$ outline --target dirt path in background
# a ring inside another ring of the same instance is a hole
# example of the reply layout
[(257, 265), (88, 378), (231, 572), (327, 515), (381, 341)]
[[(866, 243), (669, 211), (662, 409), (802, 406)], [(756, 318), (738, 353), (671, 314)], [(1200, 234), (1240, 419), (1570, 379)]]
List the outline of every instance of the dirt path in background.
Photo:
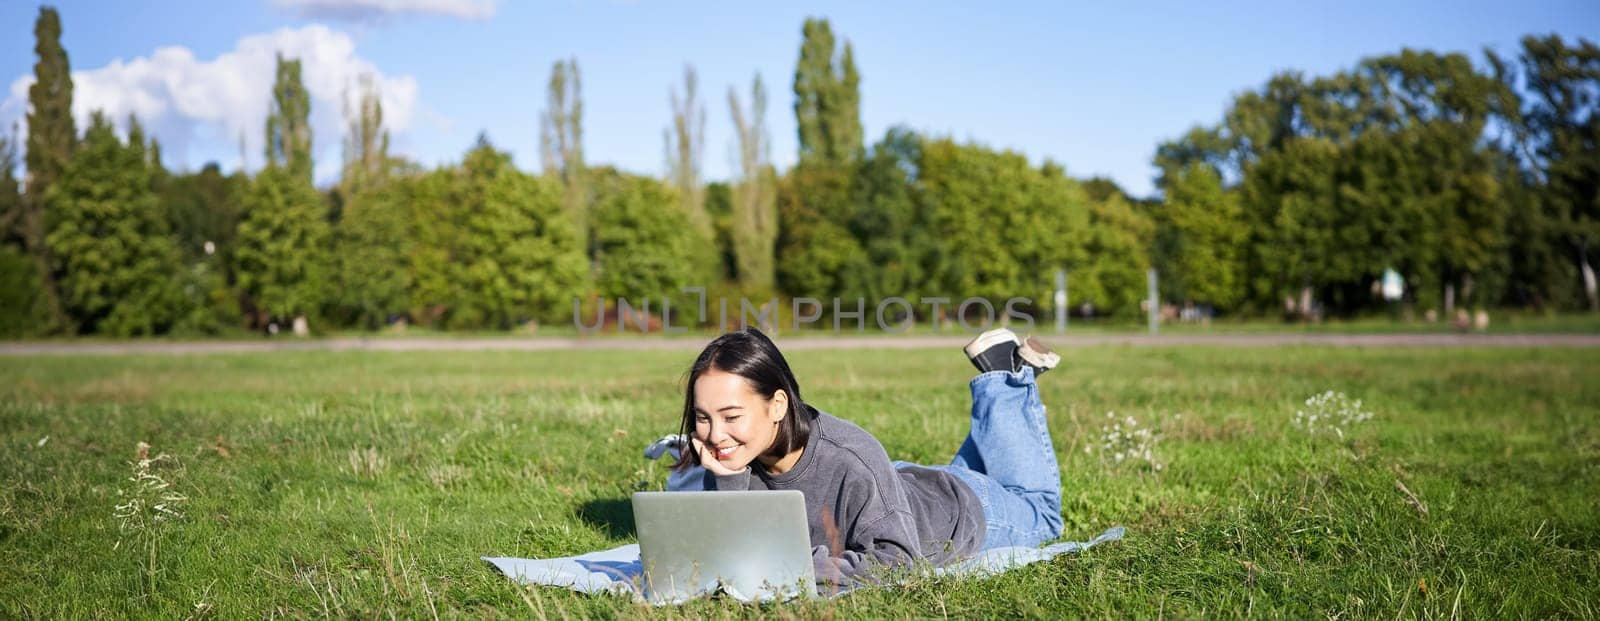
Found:
[[(157, 341), (0, 343), (0, 355), (81, 354), (190, 354), (298, 351), (456, 351), (699, 350), (710, 338), (621, 337), (607, 336), (587, 339), (567, 338), (342, 338), (294, 340), (163, 342)], [(1131, 346), (1140, 347), (1193, 346), (1258, 347), (1291, 346), (1380, 347), (1600, 347), (1600, 334), (1378, 334), (1356, 335), (1313, 334), (1213, 335), (1110, 335), (1060, 336), (1043, 333), (1042, 337), (1053, 347)], [(971, 335), (955, 334), (946, 336), (807, 336), (775, 339), (784, 350), (864, 348), (869, 349), (959, 348), (970, 340)]]

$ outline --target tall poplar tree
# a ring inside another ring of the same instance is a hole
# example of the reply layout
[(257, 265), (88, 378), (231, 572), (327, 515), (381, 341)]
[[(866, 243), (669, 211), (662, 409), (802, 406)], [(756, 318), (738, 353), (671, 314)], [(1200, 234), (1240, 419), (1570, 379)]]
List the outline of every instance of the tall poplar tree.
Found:
[(770, 291), (774, 285), (774, 253), (778, 227), (776, 208), (776, 176), (770, 162), (770, 140), (765, 121), (767, 94), (759, 73), (752, 82), (750, 109), (745, 111), (736, 90), (729, 87), (728, 100), (737, 133), (740, 170), (733, 194), (733, 227), (732, 242), (738, 280), (747, 287), (758, 292)]
[(803, 27), (803, 40), (793, 85), (800, 149), (800, 163), (827, 163), (841, 165), (857, 161), (863, 149), (863, 135), (859, 112), (859, 73), (856, 67), (852, 47), (847, 41), (836, 65), (835, 39), (827, 19), (808, 18)]
[(315, 313), (323, 301), (325, 276), (325, 255), (329, 234), (325, 205), (313, 186), (308, 93), (301, 82), (300, 62), (279, 57), (271, 113), (266, 123), (267, 167), (254, 179), (246, 195), (243, 220), (239, 223), (236, 259), (239, 285), (258, 312), (257, 320), (287, 320)]
[(712, 237), (711, 223), (705, 208), (705, 190), (702, 177), (702, 166), (705, 130), (705, 109), (698, 99), (697, 77), (693, 65), (685, 65), (682, 94), (675, 88), (669, 89), (669, 99), (672, 109), (672, 125), (665, 133), (665, 156), (668, 181), (677, 189), (683, 210), (698, 233), (707, 239)]
[(36, 56), (35, 79), (28, 92), (29, 104), (26, 161), (30, 179), (28, 193), (37, 201), (63, 172), (70, 161), (77, 138), (75, 123), (71, 110), (73, 89), (68, 56), (60, 41), (62, 28), (58, 12), (53, 7), (42, 7), (34, 27)]
[(557, 61), (553, 64), (547, 90), (547, 105), (541, 117), (540, 130), (541, 157), (544, 174), (557, 177), (563, 186), (563, 204), (590, 260), (595, 258), (589, 211), (589, 192), (582, 145), (582, 123), (581, 74), (575, 58)]
[(333, 242), (338, 251), (331, 258), (329, 300), (334, 308), (333, 319), (358, 324), (369, 329), (383, 326), (391, 317), (404, 311), (409, 280), (405, 266), (407, 253), (414, 245), (406, 194), (398, 188), (392, 188), (391, 175), (397, 163), (388, 156), (390, 132), (384, 126), (380, 93), (371, 75), (363, 75), (354, 89), (346, 93), (345, 112), (347, 131), (344, 141), (344, 167), (335, 195), (338, 208), (337, 225), (333, 232)]
[(779, 187), (777, 200), (779, 216), (778, 253), (787, 259), (776, 269), (783, 288), (792, 295), (853, 296), (867, 293), (867, 259), (859, 240), (851, 235), (848, 225), (856, 208), (852, 184), (862, 153), (857, 70), (849, 43), (836, 63), (836, 42), (828, 20), (811, 18), (804, 23), (801, 49), (793, 84), (799, 146), (799, 163)]
[(284, 167), (291, 177), (312, 183), (312, 134), (309, 124), (310, 98), (301, 78), (301, 61), (297, 59), (285, 59), (280, 53), (277, 57), (275, 79), (272, 93), (273, 97), (266, 126), (266, 159), (269, 167)]
[(837, 90), (836, 104), (831, 111), (828, 128), (833, 156), (837, 161), (854, 162), (860, 161), (864, 147), (864, 133), (860, 118), (860, 75), (855, 62), (852, 43), (845, 41), (840, 60), (840, 75)]
[(43, 300), (50, 323), (47, 331), (66, 323), (57, 283), (51, 267), (54, 263), (47, 242), (46, 192), (63, 173), (71, 159), (78, 137), (71, 108), (73, 87), (67, 53), (60, 43), (62, 28), (58, 12), (52, 7), (41, 7), (35, 25), (35, 83), (29, 87), (28, 133), (26, 151), (28, 181), (17, 224), (28, 253), (32, 256), (39, 273)]
[(387, 176), (389, 165), (390, 132), (384, 127), (381, 94), (371, 74), (363, 74), (353, 92), (347, 92), (345, 98), (345, 112), (347, 132), (344, 142), (344, 166), (341, 176), (341, 192), (346, 195), (353, 195), (372, 185), (380, 183)]

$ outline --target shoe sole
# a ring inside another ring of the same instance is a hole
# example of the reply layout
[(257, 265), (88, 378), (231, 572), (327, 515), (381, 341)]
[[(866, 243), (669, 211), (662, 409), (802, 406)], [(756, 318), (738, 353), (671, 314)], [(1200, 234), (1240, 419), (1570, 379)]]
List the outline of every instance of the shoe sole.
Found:
[(1041, 370), (1048, 370), (1056, 367), (1060, 362), (1060, 356), (1051, 350), (1041, 342), (1031, 336), (1022, 342), (1018, 350), (1019, 357), (1027, 364)]
[(997, 328), (985, 332), (979, 335), (964, 348), (964, 352), (970, 359), (974, 359), (995, 345), (1006, 342), (1018, 343), (1016, 335), (1007, 328)]

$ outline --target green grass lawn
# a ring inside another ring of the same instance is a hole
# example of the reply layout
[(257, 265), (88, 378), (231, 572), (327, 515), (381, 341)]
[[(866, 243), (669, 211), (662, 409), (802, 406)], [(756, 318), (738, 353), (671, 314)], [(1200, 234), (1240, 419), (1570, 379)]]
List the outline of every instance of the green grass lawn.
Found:
[[(1063, 474), (1066, 538), (1084, 539), (1118, 523), (1129, 527), (1128, 539), (988, 579), (925, 579), (891, 590), (863, 590), (838, 600), (759, 607), (706, 599), (668, 611), (554, 589), (517, 587), (477, 559), (485, 555), (552, 558), (631, 542), (630, 492), (664, 485), (665, 466), (641, 459), (642, 447), (675, 427), (689, 352), (285, 353), (254, 355), (0, 357), (0, 617), (388, 617), (789, 617), (1082, 617), (1233, 616), (1370, 618), (1379, 616), (1600, 617), (1600, 349), (1095, 348), (1073, 350), (1066, 365), (1041, 381)], [(895, 459), (945, 462), (965, 434), (970, 368), (958, 351), (813, 351), (791, 354), (807, 400), (875, 432)], [(143, 528), (116, 513), (137, 495), (131, 463), (138, 443), (150, 444), (151, 475), (169, 483), (182, 517)], [(1312, 435), (1290, 423), (1307, 398), (1331, 389), (1359, 400), (1374, 417), (1337, 435)], [(1109, 411), (1159, 432), (1151, 453), (1162, 469), (1099, 451)]]

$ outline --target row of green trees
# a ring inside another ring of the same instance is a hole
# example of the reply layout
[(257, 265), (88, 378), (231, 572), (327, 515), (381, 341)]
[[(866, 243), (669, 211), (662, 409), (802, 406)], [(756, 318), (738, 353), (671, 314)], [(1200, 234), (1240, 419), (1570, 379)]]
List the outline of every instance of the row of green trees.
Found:
[(429, 169), (390, 155), (377, 91), (365, 80), (349, 93), (343, 174), (336, 185), (319, 191), (312, 183), (310, 103), (297, 60), (280, 58), (265, 127), (267, 166), (255, 174), (224, 175), (214, 164), (194, 173), (171, 174), (161, 165), (160, 146), (130, 118), (122, 136), (98, 113), (80, 136), (70, 112), (72, 86), (57, 13), (44, 7), (36, 25), (36, 83), (30, 91), (25, 185), (13, 175), (21, 153), (16, 135), (0, 141), (0, 335), (213, 333), (310, 319), (314, 325), (375, 328), (399, 319), (448, 329), (504, 329), (530, 322), (572, 322), (576, 298), (587, 316), (618, 298), (693, 306), (684, 287), (705, 286), (715, 296), (885, 299), (939, 297), (1033, 298), (1046, 311), (1057, 268), (1070, 271), (1073, 304), (1090, 303), (1101, 313), (1137, 313), (1148, 267), (1161, 271), (1164, 298), (1210, 305), (1224, 312), (1275, 313), (1286, 298), (1350, 314), (1378, 306), (1370, 285), (1385, 267), (1405, 273), (1418, 304), (1581, 306), (1582, 279), (1597, 232), (1600, 54), (1591, 43), (1529, 38), (1517, 63), (1489, 55), (1484, 70), (1463, 56), (1404, 51), (1325, 78), (1284, 73), (1237, 97), (1221, 121), (1158, 147), (1162, 200), (1134, 200), (1106, 179), (1076, 180), (1057, 164), (896, 127), (868, 147), (860, 121), (859, 73), (851, 45), (837, 40), (826, 20), (806, 20), (793, 86), (800, 161), (786, 172), (773, 168), (766, 128), (767, 90), (757, 75), (746, 94), (730, 88), (726, 102), (737, 133), (740, 168), (726, 184), (702, 179), (706, 107), (692, 66), (668, 95), (673, 117), (664, 132), (664, 178), (632, 174), (584, 160), (581, 73), (575, 58), (554, 63), (541, 122), (541, 172), (521, 171), (483, 135), (459, 162)]
[(1258, 310), (1282, 305), (1284, 298), (1318, 300), (1334, 312), (1356, 312), (1375, 303), (1371, 285), (1387, 267), (1405, 274), (1417, 303), (1431, 308), (1455, 304), (1598, 308), (1592, 266), (1600, 237), (1600, 49), (1587, 40), (1573, 45), (1553, 36), (1524, 38), (1517, 60), (1487, 52), (1481, 68), (1464, 55), (1413, 51), (1367, 59), (1333, 76), (1310, 77), (1291, 71), (1273, 76), (1263, 87), (1237, 95), (1222, 120), (1160, 146), (1156, 158), (1165, 200), (1153, 209), (1158, 231), (1151, 258), (1166, 276), (1168, 297), (1202, 300), (1227, 309)]

